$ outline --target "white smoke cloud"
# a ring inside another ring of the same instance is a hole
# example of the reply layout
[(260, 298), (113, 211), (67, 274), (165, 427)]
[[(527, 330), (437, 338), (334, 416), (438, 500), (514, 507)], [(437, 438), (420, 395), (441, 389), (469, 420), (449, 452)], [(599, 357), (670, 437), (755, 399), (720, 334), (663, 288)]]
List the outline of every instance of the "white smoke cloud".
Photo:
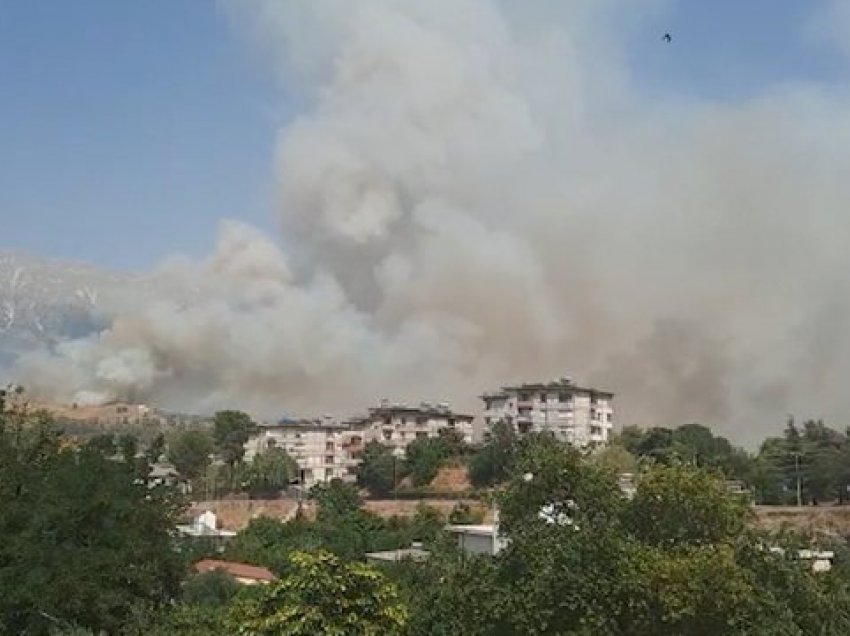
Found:
[(234, 405), (268, 416), (282, 409), (307, 413), (357, 409), (384, 395), (401, 399), (446, 398), (474, 410), (478, 392), (517, 379), (545, 379), (566, 373), (619, 392), (620, 422), (671, 425), (701, 420), (742, 441), (754, 440), (792, 411), (847, 423), (850, 405), (841, 382), (850, 369), (850, 343), (845, 335), (850, 257), (845, 201), (850, 200), (850, 113), (847, 96), (822, 85), (771, 86), (755, 97), (723, 102), (650, 99), (635, 90), (617, 38), (665, 6), (616, 1), (499, 3), (494, 0), (315, 0), (308, 2), (256, 1), (224, 4), (234, 23), (261, 45), (290, 92), (296, 91), (305, 108), (279, 134), (277, 159), (282, 225), (289, 253), (253, 228), (227, 222), (215, 251), (205, 262), (169, 261), (154, 274), (156, 293), (126, 304), (100, 336), (26, 355), (18, 371), (31, 386), (79, 396), (134, 396), (197, 411)]

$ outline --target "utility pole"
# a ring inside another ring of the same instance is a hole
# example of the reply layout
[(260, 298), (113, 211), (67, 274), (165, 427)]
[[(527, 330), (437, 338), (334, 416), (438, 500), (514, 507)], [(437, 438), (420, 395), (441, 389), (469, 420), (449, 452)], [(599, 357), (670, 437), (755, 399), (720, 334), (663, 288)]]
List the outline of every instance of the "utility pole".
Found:
[(801, 454), (798, 452), (794, 453), (795, 462), (796, 484), (796, 490), (797, 506), (800, 507), (802, 506), (802, 492), (801, 488), (800, 465), (800, 458)]
[[(398, 505), (398, 497), (397, 474), (397, 463), (399, 458), (404, 454), (400, 447), (396, 446), (391, 453), (393, 458), (393, 494), (395, 514), (399, 514)], [(399, 553), (400, 555), (398, 544), (396, 548), (395, 563), (399, 562)]]

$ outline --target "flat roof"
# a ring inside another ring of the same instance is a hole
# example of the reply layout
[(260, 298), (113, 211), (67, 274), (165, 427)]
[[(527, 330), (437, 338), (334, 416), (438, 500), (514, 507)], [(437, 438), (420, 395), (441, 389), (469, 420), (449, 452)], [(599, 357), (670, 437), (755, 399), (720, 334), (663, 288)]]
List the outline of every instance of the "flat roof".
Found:
[(490, 392), (486, 392), (480, 396), (483, 399), (491, 398), (508, 397), (513, 393), (525, 391), (565, 391), (609, 397), (613, 397), (614, 393), (604, 390), (579, 386), (575, 384), (561, 381), (547, 382), (549, 383), (540, 382), (511, 385), (502, 386), (498, 391)]
[(369, 415), (381, 413), (413, 413), (423, 415), (437, 415), (465, 419), (474, 419), (474, 416), (455, 412), (448, 407), (431, 407), (400, 405), (381, 405), (383, 406), (372, 407), (368, 409)]
[(204, 559), (194, 564), (193, 568), (196, 572), (201, 574), (217, 570), (222, 570), (236, 578), (249, 579), (260, 581), (270, 582), (276, 580), (275, 576), (271, 571), (266, 568), (237, 562), (209, 559)]
[(317, 419), (315, 420), (301, 419), (303, 420), (288, 420), (276, 422), (262, 422), (257, 424), (258, 428), (267, 429), (273, 428), (280, 429), (293, 429), (334, 430), (346, 428), (344, 423), (334, 421)]
[(407, 559), (415, 561), (421, 561), (430, 557), (430, 552), (417, 548), (405, 548), (403, 549), (382, 551), (366, 553), (365, 555), (367, 559), (391, 562), (395, 562)]
[(468, 534), (482, 536), (492, 536), (494, 533), (495, 526), (491, 524), (464, 524), (460, 525), (450, 525), (446, 526), (446, 530), (453, 533), (462, 534)]

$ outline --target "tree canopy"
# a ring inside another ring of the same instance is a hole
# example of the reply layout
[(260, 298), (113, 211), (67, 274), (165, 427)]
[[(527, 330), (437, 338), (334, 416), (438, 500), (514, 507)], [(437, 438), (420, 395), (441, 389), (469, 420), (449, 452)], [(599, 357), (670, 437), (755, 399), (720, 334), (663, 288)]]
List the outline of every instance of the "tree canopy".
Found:
[(58, 624), (79, 626), (114, 633), (130, 619), (133, 607), (161, 607), (177, 594), (183, 566), (172, 545), (172, 532), (183, 503), (177, 494), (165, 487), (149, 487), (135, 466), (114, 455), (114, 448), (97, 441), (79, 448), (63, 447), (58, 430), (46, 415), (30, 415), (0, 406), (0, 530), (0, 632), (14, 634), (46, 634)]
[(256, 425), (248, 414), (234, 410), (223, 410), (215, 413), (213, 420), (213, 436), (216, 450), (227, 464), (232, 466), (243, 458), (245, 451), (245, 444), (256, 429)]
[(312, 552), (295, 552), (288, 557), (282, 578), (261, 591), (257, 598), (244, 599), (233, 606), (230, 617), (233, 633), (242, 636), (314, 636), (318, 634), (338, 635), (359, 634), (365, 636), (391, 636), (403, 634), (408, 620), (408, 613), (394, 585), (380, 572), (361, 563), (347, 563), (325, 551)]

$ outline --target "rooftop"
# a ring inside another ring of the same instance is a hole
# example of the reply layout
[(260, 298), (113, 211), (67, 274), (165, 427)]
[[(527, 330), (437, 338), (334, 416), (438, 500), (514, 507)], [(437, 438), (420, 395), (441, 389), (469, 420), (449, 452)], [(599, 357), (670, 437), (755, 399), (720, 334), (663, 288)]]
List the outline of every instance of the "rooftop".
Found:
[(299, 419), (283, 418), (275, 422), (264, 422), (258, 423), (258, 428), (266, 429), (275, 428), (279, 429), (324, 430), (331, 429), (335, 430), (345, 428), (345, 425), (329, 417), (324, 418), (317, 418), (309, 419), (305, 418)]
[(396, 562), (404, 560), (421, 561), (425, 560), (430, 557), (430, 552), (419, 548), (405, 548), (403, 549), (382, 551), (366, 553), (366, 558), (372, 560), (391, 562)]
[(466, 534), (482, 536), (492, 536), (496, 530), (495, 526), (491, 524), (462, 524), (460, 525), (449, 525), (445, 527), (447, 531), (457, 534)]
[(499, 391), (491, 392), (486, 392), (480, 397), (485, 398), (508, 397), (512, 394), (524, 391), (568, 391), (576, 393), (581, 393), (607, 397), (612, 398), (614, 394), (608, 391), (592, 388), (582, 387), (575, 384), (572, 379), (567, 377), (547, 382), (536, 382), (502, 386)]
[(369, 408), (369, 415), (396, 413), (407, 413), (423, 415), (435, 415), (444, 416), (448, 415), (457, 418), (473, 420), (475, 416), (453, 412), (449, 403), (433, 403), (423, 402), (418, 405), (411, 405), (404, 403), (391, 403), (387, 401), (382, 401), (378, 406)]
[(193, 568), (197, 573), (201, 574), (217, 570), (222, 570), (234, 577), (240, 579), (250, 579), (255, 581), (268, 582), (276, 580), (275, 575), (269, 570), (265, 568), (237, 562), (209, 559), (204, 559), (194, 564)]

